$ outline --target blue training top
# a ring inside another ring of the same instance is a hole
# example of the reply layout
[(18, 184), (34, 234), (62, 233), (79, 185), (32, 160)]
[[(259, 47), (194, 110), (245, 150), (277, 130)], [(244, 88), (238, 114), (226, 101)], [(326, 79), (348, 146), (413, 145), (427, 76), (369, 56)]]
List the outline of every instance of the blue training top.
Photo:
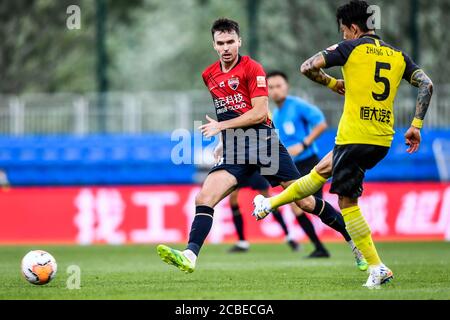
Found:
[[(321, 110), (317, 107), (298, 97), (291, 96), (287, 96), (282, 106), (275, 109), (273, 113), (273, 121), (275, 126), (279, 131), (280, 140), (285, 146), (287, 148), (301, 142), (309, 135), (313, 128), (325, 120), (325, 118)], [(318, 153), (318, 149), (314, 141), (305, 151), (293, 158), (294, 161), (300, 161), (308, 158)]]

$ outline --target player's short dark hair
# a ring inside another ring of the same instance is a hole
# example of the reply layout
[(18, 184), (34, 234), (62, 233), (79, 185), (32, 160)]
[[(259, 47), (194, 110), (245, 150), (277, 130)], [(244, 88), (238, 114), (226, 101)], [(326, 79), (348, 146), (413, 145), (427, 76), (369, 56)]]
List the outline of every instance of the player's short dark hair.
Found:
[(268, 79), (272, 77), (278, 76), (282, 77), (286, 82), (290, 81), (288, 80), (288, 76), (283, 72), (278, 70), (275, 70), (268, 72), (266, 76), (267, 80)]
[(352, 24), (356, 24), (363, 32), (366, 32), (373, 29), (368, 28), (367, 22), (372, 13), (368, 13), (368, 9), (369, 5), (366, 1), (358, 0), (352, 0), (346, 4), (341, 6), (337, 9), (336, 16), (338, 27), (339, 28), (341, 23), (346, 26), (350, 28)]
[(215, 32), (226, 32), (231, 33), (229, 32), (235, 31), (238, 36), (240, 36), (240, 31), (238, 22), (235, 21), (227, 18), (219, 18), (213, 22), (213, 24), (211, 28), (211, 34), (214, 40), (214, 36)]

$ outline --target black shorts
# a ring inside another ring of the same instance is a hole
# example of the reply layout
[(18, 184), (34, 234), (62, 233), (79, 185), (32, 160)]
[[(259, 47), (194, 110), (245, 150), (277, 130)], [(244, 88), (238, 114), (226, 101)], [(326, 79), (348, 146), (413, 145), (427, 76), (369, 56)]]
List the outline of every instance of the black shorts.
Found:
[[(302, 177), (308, 174), (309, 174), (312, 169), (318, 164), (320, 160), (318, 156), (314, 155), (304, 160), (296, 161), (295, 164), (296, 166)], [(323, 198), (323, 187), (322, 187), (313, 195), (320, 198)]]
[(270, 189), (270, 185), (266, 178), (265, 178), (257, 172), (255, 171), (249, 178), (247, 181), (244, 181), (236, 187), (241, 188), (250, 187), (251, 189), (259, 191), (264, 190)]
[(293, 162), (291, 157), (284, 146), (280, 141), (274, 130), (267, 129), (268, 135), (262, 129), (262, 134), (252, 141), (248, 140), (244, 145), (233, 143), (226, 144), (226, 139), (223, 135), (224, 151), (224, 158), (210, 170), (210, 173), (220, 170), (225, 170), (234, 176), (237, 180), (239, 186), (244, 185), (248, 185), (251, 178), (255, 172), (260, 174), (267, 179), (271, 186), (276, 186), (283, 182), (295, 180), (301, 177), (301, 176)]
[(333, 152), (333, 158), (332, 179), (330, 193), (334, 193), (343, 196), (351, 198), (357, 198), (361, 196), (363, 191), (363, 182), (366, 170), (371, 169), (387, 155), (389, 148), (381, 146), (364, 144), (349, 144), (347, 145), (335, 145)]

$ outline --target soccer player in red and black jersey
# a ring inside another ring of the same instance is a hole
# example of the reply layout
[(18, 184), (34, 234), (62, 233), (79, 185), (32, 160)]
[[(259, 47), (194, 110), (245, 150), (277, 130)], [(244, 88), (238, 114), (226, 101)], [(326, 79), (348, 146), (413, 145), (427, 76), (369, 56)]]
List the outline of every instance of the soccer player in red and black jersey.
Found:
[[(286, 149), (279, 140), (269, 115), (268, 98), (268, 90), (265, 71), (261, 65), (249, 57), (238, 55), (241, 44), (238, 22), (223, 18), (214, 22), (211, 31), (213, 39), (213, 45), (219, 56), (219, 60), (206, 68), (202, 75), (204, 82), (212, 96), (218, 121), (206, 116), (208, 122), (199, 128), (205, 137), (211, 137), (221, 133), (223, 148), (223, 157), (211, 170), (195, 200), (196, 204), (196, 214), (192, 224), (187, 247), (183, 252), (164, 245), (158, 245), (157, 251), (163, 261), (177, 267), (184, 272), (193, 272), (199, 252), (212, 226), (214, 207), (240, 184), (244, 184), (256, 170), (274, 186), (281, 185), (284, 189), (301, 176)], [(341, 215), (322, 199), (311, 196), (296, 202), (304, 211), (318, 215), (323, 222), (341, 233), (345, 232), (345, 224)]]

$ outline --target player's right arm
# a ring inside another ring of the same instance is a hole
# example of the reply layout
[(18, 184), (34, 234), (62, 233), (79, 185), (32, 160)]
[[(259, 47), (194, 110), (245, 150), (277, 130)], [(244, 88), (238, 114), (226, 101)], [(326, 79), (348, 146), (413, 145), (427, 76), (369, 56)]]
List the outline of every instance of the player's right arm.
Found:
[(320, 84), (328, 87), (332, 90), (342, 95), (346, 94), (345, 93), (345, 88), (344, 81), (341, 79), (338, 80), (325, 73), (323, 69), (326, 65), (326, 62), (322, 52), (319, 52), (307, 60), (302, 64), (300, 69), (301, 73), (313, 81)]
[(418, 93), (416, 103), (415, 115), (413, 120), (411, 126), (405, 134), (405, 142), (409, 147), (407, 150), (408, 153), (413, 153), (418, 150), (421, 140), (420, 130), (422, 127), (424, 118), (428, 110), (433, 92), (433, 83), (426, 73), (421, 69), (406, 55), (404, 55), (406, 64), (405, 72), (403, 78), (409, 82), (413, 86), (418, 87)]
[(219, 122), (213, 119), (206, 115), (206, 119), (210, 122), (200, 126), (199, 129), (205, 137), (209, 138), (216, 135), (224, 130), (231, 129), (242, 128), (250, 126), (264, 122), (267, 118), (269, 110), (268, 103), (268, 96), (262, 96), (260, 97), (255, 97), (251, 99), (252, 109), (246, 112), (235, 118)]

